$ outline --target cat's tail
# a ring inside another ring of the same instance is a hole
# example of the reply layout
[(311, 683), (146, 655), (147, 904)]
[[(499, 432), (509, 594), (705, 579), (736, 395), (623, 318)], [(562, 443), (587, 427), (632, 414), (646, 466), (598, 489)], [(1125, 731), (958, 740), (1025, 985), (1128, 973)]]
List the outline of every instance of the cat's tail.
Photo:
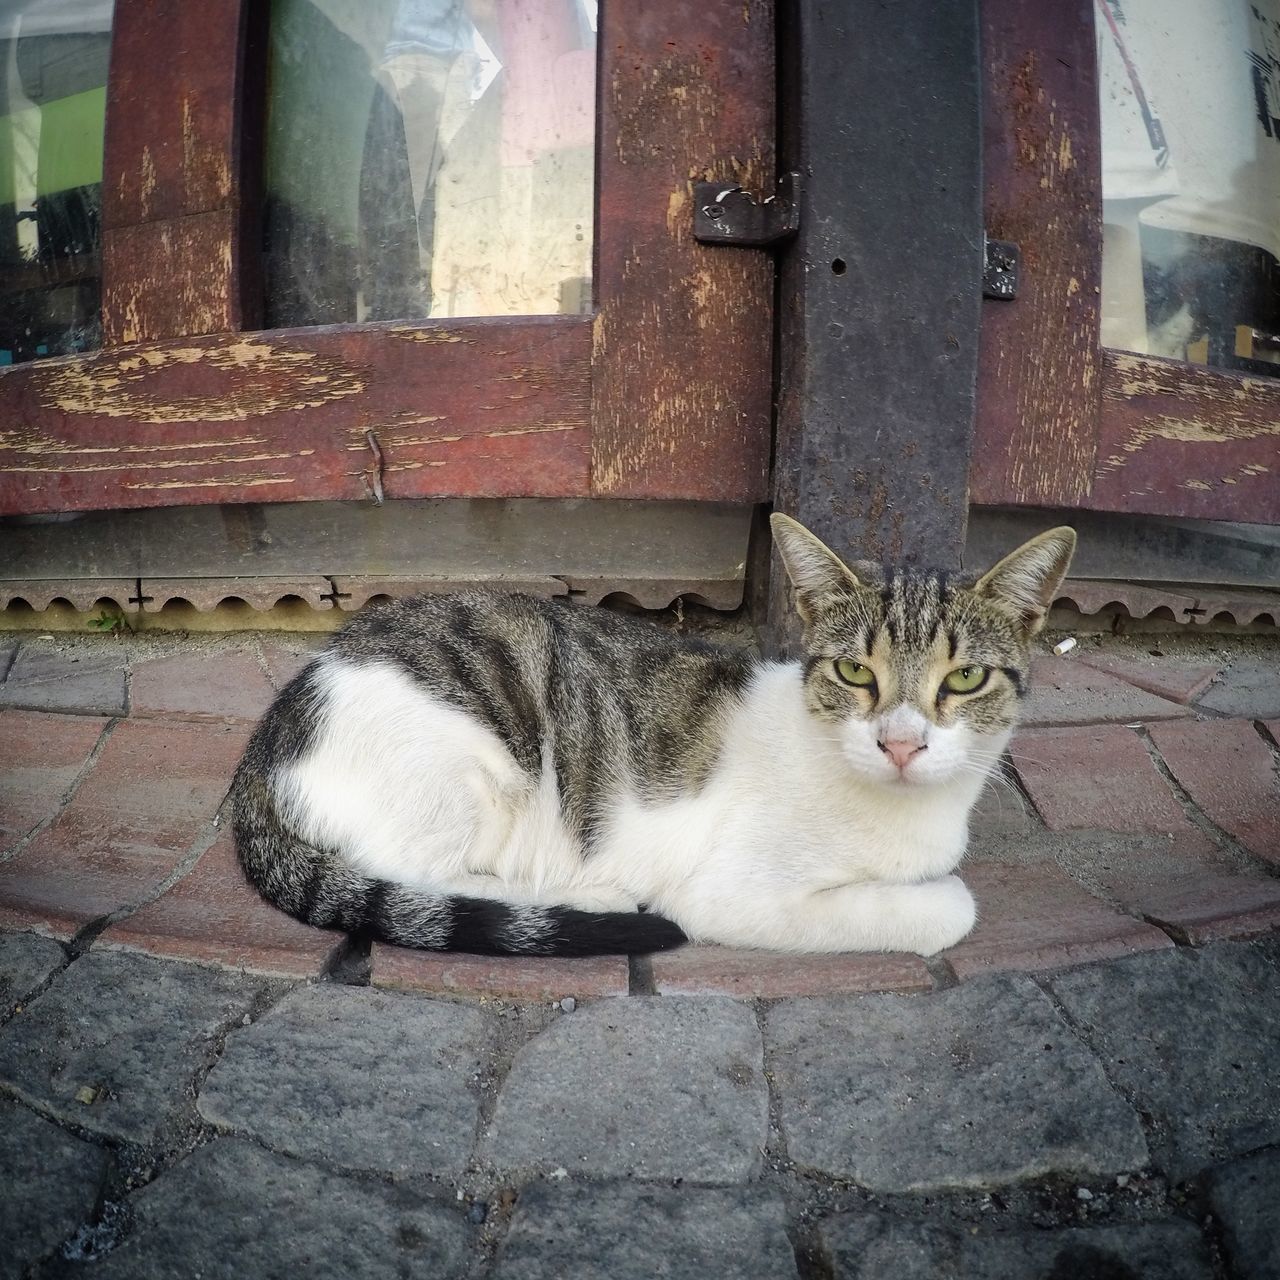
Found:
[(644, 953), (674, 947), (686, 941), (684, 933), (669, 919), (648, 913), (592, 912), (563, 907), (518, 906), (480, 898), (433, 894), (387, 880), (365, 876), (333, 852), (311, 846), (289, 831), (281, 820), (264, 781), (241, 773), (234, 784), (233, 830), (241, 863), (251, 882), (269, 902), (308, 924), (347, 931), (399, 946), (489, 954), (525, 954), (555, 956)]

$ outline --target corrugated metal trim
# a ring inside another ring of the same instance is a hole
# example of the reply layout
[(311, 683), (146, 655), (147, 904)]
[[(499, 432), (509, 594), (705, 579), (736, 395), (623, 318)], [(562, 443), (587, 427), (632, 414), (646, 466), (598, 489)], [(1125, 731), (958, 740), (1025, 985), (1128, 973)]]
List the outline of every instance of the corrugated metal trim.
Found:
[(1245, 588), (1191, 588), (1117, 581), (1067, 580), (1059, 590), (1055, 604), (1073, 606), (1080, 614), (1088, 616), (1118, 607), (1135, 619), (1147, 618), (1163, 609), (1174, 622), (1201, 625), (1224, 620), (1243, 627), (1256, 622), (1280, 626), (1280, 594)]

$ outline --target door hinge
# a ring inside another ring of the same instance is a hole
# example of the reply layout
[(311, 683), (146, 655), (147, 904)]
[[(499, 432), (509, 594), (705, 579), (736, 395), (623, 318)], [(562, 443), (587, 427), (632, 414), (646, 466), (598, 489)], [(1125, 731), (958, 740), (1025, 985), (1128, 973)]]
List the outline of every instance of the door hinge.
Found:
[(1020, 259), (1019, 247), (1016, 243), (988, 238), (984, 236), (984, 263), (982, 279), (982, 291), (984, 299), (1011, 300), (1016, 298), (1018, 286)]
[(699, 182), (694, 184), (694, 237), (701, 243), (754, 247), (771, 245), (795, 235), (799, 227), (799, 173), (789, 172), (779, 176), (776, 194), (762, 201), (742, 188), (730, 183)]

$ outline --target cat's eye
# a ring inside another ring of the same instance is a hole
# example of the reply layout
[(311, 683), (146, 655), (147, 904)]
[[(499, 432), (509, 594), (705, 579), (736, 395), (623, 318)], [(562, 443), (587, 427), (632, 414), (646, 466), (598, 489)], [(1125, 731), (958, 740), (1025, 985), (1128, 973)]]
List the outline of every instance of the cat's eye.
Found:
[(837, 659), (834, 664), (835, 671), (839, 679), (846, 684), (853, 686), (866, 688), (874, 686), (877, 681), (873, 671), (865, 665), (849, 659)]
[(985, 684), (989, 671), (984, 667), (976, 665), (969, 665), (952, 671), (944, 678), (943, 685), (948, 692), (960, 694), (975, 692)]

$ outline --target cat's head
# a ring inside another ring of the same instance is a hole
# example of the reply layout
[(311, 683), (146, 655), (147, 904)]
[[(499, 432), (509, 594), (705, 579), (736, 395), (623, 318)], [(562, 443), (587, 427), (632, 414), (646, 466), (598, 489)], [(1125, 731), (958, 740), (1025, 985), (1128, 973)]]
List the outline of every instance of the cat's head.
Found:
[(830, 728), (855, 773), (888, 784), (933, 784), (985, 772), (997, 761), (1012, 730), (1027, 682), (1031, 645), (1070, 563), (1077, 539), (1072, 528), (1056, 527), (1020, 546), (977, 581), (954, 580), (941, 573), (847, 565), (798, 522), (778, 513), (771, 518), (774, 538), (793, 585), (804, 628), (805, 697), (810, 713)]

